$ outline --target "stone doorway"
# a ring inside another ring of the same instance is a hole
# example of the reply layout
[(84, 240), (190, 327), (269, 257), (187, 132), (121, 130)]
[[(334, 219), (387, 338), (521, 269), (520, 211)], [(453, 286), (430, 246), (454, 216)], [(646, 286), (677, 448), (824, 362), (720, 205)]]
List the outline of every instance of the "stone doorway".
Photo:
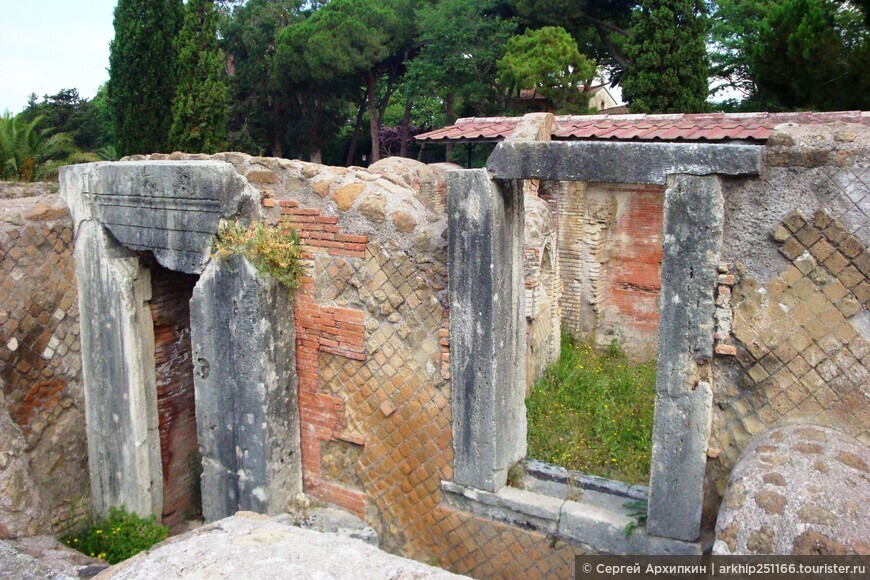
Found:
[(142, 515), (155, 515), (171, 527), (200, 512), (210, 522), (243, 510), (272, 514), (281, 512), (302, 488), (293, 307), (289, 289), (260, 274), (243, 256), (233, 256), (226, 260), (213, 256), (212, 247), (221, 219), (263, 220), (258, 193), (229, 164), (220, 162), (120, 162), (70, 166), (61, 170), (61, 195), (70, 207), (76, 233), (75, 256), (80, 298), (82, 361), (92, 506), (97, 515), (119, 506)]
[(144, 257), (143, 261), (150, 272), (151, 284), (151, 299), (149, 305), (154, 328), (154, 340), (155, 382), (163, 483), (162, 522), (171, 529), (186, 520), (201, 517), (202, 510), (200, 492), (201, 462), (197, 434), (193, 360), (191, 342), (190, 302), (199, 276), (172, 271), (159, 265), (153, 258)]

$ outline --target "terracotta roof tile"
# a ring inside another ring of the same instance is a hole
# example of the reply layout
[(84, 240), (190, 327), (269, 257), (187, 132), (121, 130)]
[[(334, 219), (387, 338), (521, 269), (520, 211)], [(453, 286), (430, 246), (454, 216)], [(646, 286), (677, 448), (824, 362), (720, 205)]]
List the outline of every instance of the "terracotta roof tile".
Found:
[[(765, 141), (776, 126), (784, 123), (815, 124), (839, 121), (870, 125), (870, 112), (852, 111), (836, 112), (752, 113), (727, 114), (723, 113), (650, 115), (621, 115), (557, 116), (557, 127), (552, 138), (565, 140), (590, 139), (685, 141), (717, 141), (734, 139), (760, 141)], [(510, 134), (520, 117), (460, 118), (454, 125), (416, 136), (417, 140), (435, 142), (458, 141), (501, 141)]]

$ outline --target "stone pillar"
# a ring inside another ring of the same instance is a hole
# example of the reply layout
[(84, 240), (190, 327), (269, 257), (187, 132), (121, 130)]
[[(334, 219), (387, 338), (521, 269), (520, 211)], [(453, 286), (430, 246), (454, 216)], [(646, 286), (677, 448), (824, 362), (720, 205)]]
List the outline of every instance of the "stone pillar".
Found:
[(675, 175), (669, 178), (664, 203), (663, 253), (656, 393), (648, 520), (647, 529), (652, 534), (692, 542), (699, 537), (701, 519), (704, 475), (711, 418), (712, 395), (710, 365), (713, 354), (714, 317), (715, 313), (714, 293), (717, 282), (723, 235), (724, 205), (719, 179), (714, 176)]
[(109, 508), (121, 506), (142, 516), (162, 514), (162, 477), (156, 396), (153, 328), (148, 302), (151, 297), (150, 276), (137, 257), (123, 247), (96, 221), (88, 220), (79, 224), (75, 247), (75, 256), (79, 293), (83, 382), (85, 386), (85, 411), (87, 427), (92, 506), (97, 514), (106, 514)]
[(247, 260), (237, 255), (225, 260), (214, 259), (205, 267), (191, 301), (191, 324), (197, 422), (200, 447), (203, 456), (202, 501), (203, 515), (208, 522), (245, 510), (273, 515), (285, 511), (289, 500), (302, 490), (297, 378), (295, 368), (295, 330), (291, 294), (288, 288), (258, 274)]
[(486, 170), (449, 171), (447, 181), (448, 198), (450, 327), (454, 461), (454, 482), (493, 492), (505, 486), (509, 467), (525, 456), (527, 426), (524, 401), (525, 387), (525, 331), (522, 262), (524, 211), (522, 190), (514, 184), (499, 185), (491, 180)]

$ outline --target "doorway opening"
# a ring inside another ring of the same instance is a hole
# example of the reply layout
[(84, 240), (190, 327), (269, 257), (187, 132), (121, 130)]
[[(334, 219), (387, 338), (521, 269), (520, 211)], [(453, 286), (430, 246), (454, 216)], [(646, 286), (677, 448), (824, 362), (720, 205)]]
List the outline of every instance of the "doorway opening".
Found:
[(154, 259), (143, 259), (151, 274), (152, 297), (149, 305), (153, 322), (157, 404), (163, 483), (162, 523), (172, 530), (186, 521), (203, 518), (200, 484), (201, 462), (197, 433), (193, 359), (191, 345), (190, 301), (199, 276), (173, 271), (160, 266)]

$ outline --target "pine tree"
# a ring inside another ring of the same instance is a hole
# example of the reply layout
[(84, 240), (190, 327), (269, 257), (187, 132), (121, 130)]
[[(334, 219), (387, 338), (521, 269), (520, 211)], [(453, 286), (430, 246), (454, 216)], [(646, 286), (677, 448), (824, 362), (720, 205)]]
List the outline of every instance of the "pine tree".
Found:
[(640, 8), (633, 17), (634, 33), (625, 50), (626, 56), (631, 62), (621, 81), (624, 96), (633, 113), (693, 113), (707, 110), (709, 59), (706, 51), (705, 40), (708, 24), (704, 2), (700, 0), (642, 0)]
[(213, 0), (189, 0), (185, 9), (184, 22), (178, 38), (178, 63), (176, 71), (177, 84), (175, 97), (172, 106), (172, 125), (170, 131), (170, 144), (173, 149), (194, 153), (214, 153), (225, 146), (228, 99), (228, 87), (224, 69), (224, 56), (218, 45), (217, 32), (219, 16)]
[(183, 7), (181, 0), (119, 0), (114, 13), (115, 36), (110, 45), (110, 77), (108, 85), (108, 98), (119, 151), (122, 155), (166, 151), (171, 117), (171, 105), (174, 94), (175, 38), (181, 23)]

